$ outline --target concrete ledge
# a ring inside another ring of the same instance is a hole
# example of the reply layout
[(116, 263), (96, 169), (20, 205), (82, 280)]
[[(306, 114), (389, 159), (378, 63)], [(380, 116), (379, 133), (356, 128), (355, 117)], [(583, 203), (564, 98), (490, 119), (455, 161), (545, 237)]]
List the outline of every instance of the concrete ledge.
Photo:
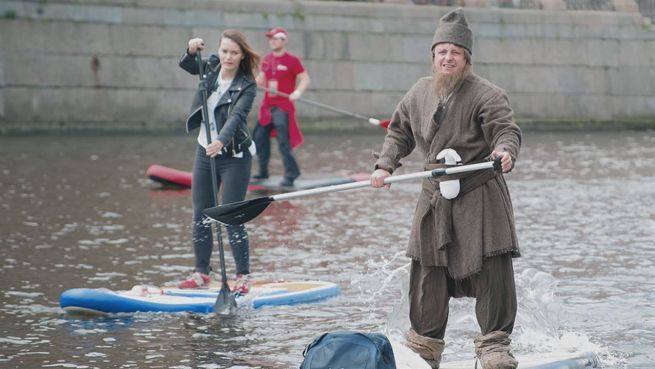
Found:
[[(99, 133), (117, 135), (127, 134), (168, 135), (186, 135), (185, 130), (176, 123), (154, 123), (146, 121), (115, 125), (110, 127), (92, 122), (79, 122), (75, 123), (61, 122), (38, 124), (27, 121), (22, 121), (0, 126), (0, 136), (22, 136), (70, 134), (81, 135)], [(523, 132), (579, 132), (600, 131), (615, 132), (629, 130), (634, 131), (649, 130), (655, 130), (655, 120), (648, 117), (634, 118), (592, 121), (581, 121), (573, 119), (550, 120), (538, 119), (518, 119), (517, 121)], [(378, 135), (382, 140), (385, 132), (379, 128), (350, 119), (322, 119), (320, 120), (308, 120), (302, 124), (303, 132), (308, 135), (330, 133), (334, 134), (363, 135)]]
[[(27, 18), (37, 20), (58, 20), (116, 23), (150, 24), (188, 26), (208, 26), (215, 27), (226, 23), (224, 18), (226, 14), (248, 16), (255, 15), (257, 23), (244, 24), (242, 20), (233, 25), (234, 19), (230, 19), (231, 26), (244, 25), (266, 29), (271, 21), (278, 23), (280, 15), (286, 19), (290, 30), (306, 27), (305, 20), (311, 16), (342, 16), (375, 19), (382, 24), (399, 18), (410, 17), (420, 22), (430, 22), (433, 28), (440, 17), (453, 8), (437, 6), (422, 6), (395, 4), (381, 4), (364, 2), (324, 1), (306, 1), (298, 2), (279, 0), (139, 0), (128, 1), (114, 0), (53, 0), (45, 3), (41, 0), (6, 0), (0, 3), (0, 14), (9, 10), (14, 11), (17, 18)], [(562, 12), (555, 8), (540, 10), (533, 9), (489, 8), (470, 7), (465, 10), (472, 23), (524, 23), (545, 22), (549, 24), (564, 23), (578, 23), (586, 17), (591, 17), (591, 21), (607, 25), (605, 22), (610, 21), (614, 24), (629, 25), (642, 25), (643, 21), (634, 0), (613, 0), (620, 9), (627, 9), (620, 12), (584, 11), (585, 10)], [(538, 0), (544, 4), (548, 2), (556, 5), (559, 0)], [(637, 14), (630, 14), (635, 12), (629, 9), (637, 9)]]
[[(438, 19), (452, 7), (319, 1), (233, 0), (7, 0), (0, 2), (0, 14), (13, 14), (0, 20), (0, 127), (26, 121), (36, 126), (83, 123), (120, 127), (145, 121), (165, 125), (182, 120), (198, 81), (177, 68), (177, 61), (190, 37), (201, 36), (214, 49), (221, 30), (228, 26), (241, 28), (257, 50), (264, 52), (268, 48), (263, 32), (276, 24), (288, 27), (292, 41), (289, 49), (302, 57), (313, 81), (307, 98), (352, 111), (388, 118), (405, 92), (419, 77), (430, 74), (429, 44)], [(491, 7), (465, 9), (475, 35), (473, 53), (474, 70), (508, 91), (518, 118), (603, 121), (621, 117), (655, 117), (655, 33), (637, 12), (554, 10), (562, 0), (540, 0), (542, 5), (548, 2), (551, 10), (500, 9)], [(298, 104), (300, 119), (338, 118), (334, 114)]]

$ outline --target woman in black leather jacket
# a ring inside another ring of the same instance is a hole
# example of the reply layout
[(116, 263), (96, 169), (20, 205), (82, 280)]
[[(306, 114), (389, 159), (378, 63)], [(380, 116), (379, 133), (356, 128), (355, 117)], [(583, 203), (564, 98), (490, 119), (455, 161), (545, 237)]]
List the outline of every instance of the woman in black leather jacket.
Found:
[[(199, 127), (198, 143), (194, 165), (192, 184), (193, 212), (193, 243), (195, 258), (195, 268), (192, 276), (178, 284), (178, 288), (195, 288), (209, 286), (210, 260), (213, 245), (211, 228), (201, 211), (214, 205), (210, 161), (213, 157), (216, 163), (218, 188), (223, 187), (221, 203), (229, 203), (244, 200), (250, 176), (252, 156), (255, 150), (247, 131), (247, 116), (251, 109), (256, 93), (255, 75), (260, 58), (240, 31), (228, 29), (221, 34), (218, 50), (218, 56), (214, 55), (203, 61), (208, 89), (208, 107), (212, 140), (207, 140), (205, 127), (202, 121), (202, 103), (200, 90), (195, 94), (186, 123), (187, 133)], [(247, 232), (244, 225), (227, 226), (230, 245), (236, 264), (237, 281), (232, 289), (237, 293), (246, 294), (249, 289), (249, 244)], [(189, 40), (187, 49), (179, 63), (180, 67), (194, 76), (200, 72), (196, 55), (197, 51), (204, 49), (204, 42), (199, 37)]]

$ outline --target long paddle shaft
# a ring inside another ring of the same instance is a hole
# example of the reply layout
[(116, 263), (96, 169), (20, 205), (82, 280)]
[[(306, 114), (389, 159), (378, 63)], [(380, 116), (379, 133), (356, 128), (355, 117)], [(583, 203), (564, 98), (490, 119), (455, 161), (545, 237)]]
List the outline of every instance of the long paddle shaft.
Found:
[[(366, 180), (350, 183), (321, 187), (275, 195), (268, 197), (264, 197), (227, 204), (203, 210), (203, 213), (209, 217), (221, 223), (232, 225), (242, 224), (258, 216), (268, 205), (274, 201), (288, 200), (301, 197), (331, 192), (342, 191), (370, 186), (370, 181)], [(418, 172), (401, 175), (387, 177), (384, 181), (385, 184), (391, 184), (396, 182), (433, 177), (438, 177), (466, 172), (491, 169), (499, 171), (501, 167), (499, 158), (497, 160), (474, 164), (435, 169), (428, 171)]]
[[(214, 312), (220, 313), (229, 312), (237, 306), (236, 301), (230, 290), (227, 279), (225, 259), (221, 228), (221, 224), (216, 224), (216, 230), (218, 242), (219, 255), (221, 272), (222, 284), (221, 290), (217, 297), (214, 307)], [(198, 59), (199, 75), (200, 79), (199, 88), (201, 92), (202, 108), (202, 116), (205, 128), (208, 146), (212, 140), (208, 107), (208, 88), (204, 72), (204, 67), (200, 50), (197, 50), (196, 55)], [(212, 184), (212, 190), (215, 207), (219, 205), (217, 176), (217, 172), (215, 158), (211, 156), (210, 161)]]
[[(390, 121), (386, 120), (381, 121), (374, 118), (364, 116), (357, 113), (351, 112), (315, 101), (303, 98), (298, 98), (298, 101), (321, 108), (335, 112), (343, 115), (365, 120), (373, 125), (380, 126), (386, 129)], [(273, 94), (288, 98), (290, 95), (278, 91)], [(270, 89), (264, 88), (260, 88), (266, 91), (272, 93)]]

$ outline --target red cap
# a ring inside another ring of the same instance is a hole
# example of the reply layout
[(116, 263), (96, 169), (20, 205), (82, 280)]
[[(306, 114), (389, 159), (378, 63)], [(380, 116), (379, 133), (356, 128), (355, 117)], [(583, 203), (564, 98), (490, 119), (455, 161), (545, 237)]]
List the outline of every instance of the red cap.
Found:
[(282, 36), (286, 38), (288, 38), (288, 31), (284, 28), (280, 27), (276, 27), (265, 33), (266, 37), (270, 38)]

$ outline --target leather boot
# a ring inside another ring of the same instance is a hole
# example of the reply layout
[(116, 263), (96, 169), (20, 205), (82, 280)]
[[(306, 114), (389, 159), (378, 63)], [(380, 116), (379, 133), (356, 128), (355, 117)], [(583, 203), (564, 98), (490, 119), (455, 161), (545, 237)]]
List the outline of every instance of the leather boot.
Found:
[(418, 335), (411, 327), (406, 336), (407, 346), (415, 352), (419, 354), (431, 367), (433, 369), (438, 369), (440, 364), (441, 358), (444, 348), (445, 343), (444, 340)]
[(509, 334), (503, 331), (494, 331), (484, 335), (478, 335), (474, 340), (476, 355), (481, 365), (482, 369), (516, 369), (518, 365), (518, 362), (510, 352), (510, 347), (511, 339), (509, 338)]

